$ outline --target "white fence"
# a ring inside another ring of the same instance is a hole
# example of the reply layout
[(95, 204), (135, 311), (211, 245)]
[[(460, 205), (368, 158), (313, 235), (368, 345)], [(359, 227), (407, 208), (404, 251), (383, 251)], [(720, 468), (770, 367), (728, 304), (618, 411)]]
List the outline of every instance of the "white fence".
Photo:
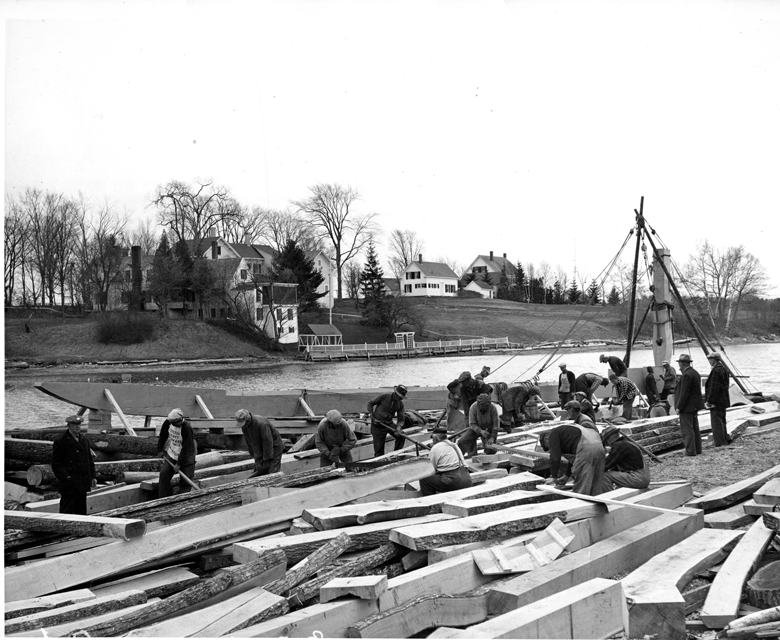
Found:
[(311, 345), (307, 347), (306, 352), (332, 352), (377, 351), (405, 351), (411, 349), (438, 349), (450, 348), (467, 349), (475, 347), (487, 348), (509, 347), (508, 337), (494, 339), (490, 338), (459, 340), (444, 340), (425, 342), (415, 342), (414, 347), (407, 348), (403, 343), (388, 343), (371, 344), (365, 343), (359, 344), (325, 345)]

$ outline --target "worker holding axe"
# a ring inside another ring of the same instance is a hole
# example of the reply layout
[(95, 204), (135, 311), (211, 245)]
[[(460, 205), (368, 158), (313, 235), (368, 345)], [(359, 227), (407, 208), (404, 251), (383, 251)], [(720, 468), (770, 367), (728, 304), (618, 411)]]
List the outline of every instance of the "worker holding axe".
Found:
[(173, 494), (171, 481), (175, 473), (179, 473), (181, 481), (179, 489), (180, 493), (189, 492), (192, 487), (198, 488), (194, 483), (194, 476), (196, 463), (197, 445), (191, 425), (184, 417), (181, 408), (176, 408), (171, 411), (162, 425), (158, 439), (158, 456), (164, 459), (158, 481), (158, 494), (160, 498), (169, 496)]
[[(371, 434), (373, 439), (374, 457), (382, 456), (385, 452), (385, 442), (387, 435), (392, 435), (395, 440), (394, 452), (404, 447), (404, 438), (402, 430), (405, 418), (405, 410), (403, 400), (407, 394), (407, 388), (403, 385), (397, 385), (391, 393), (382, 394), (367, 403), (367, 409), (371, 426)], [(397, 423), (392, 425), (393, 417)]]

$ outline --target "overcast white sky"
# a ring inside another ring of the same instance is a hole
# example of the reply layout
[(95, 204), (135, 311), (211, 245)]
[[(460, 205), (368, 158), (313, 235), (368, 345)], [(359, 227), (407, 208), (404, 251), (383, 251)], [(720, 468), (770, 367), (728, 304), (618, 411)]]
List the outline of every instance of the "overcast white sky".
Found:
[(719, 247), (742, 244), (766, 265), (777, 297), (780, 293), (780, 251), (777, 246), (780, 193), (780, 3), (771, 1), (641, 2), (527, 0), (254, 2), (0, 2), (5, 18), (5, 187), (12, 195), (29, 186), (115, 202), (138, 218), (155, 215), (148, 203), (156, 185), (175, 179), (214, 178), (245, 204), (282, 209), (320, 181), (354, 186), (361, 194), (360, 211), (377, 212), (383, 229), (414, 229), (426, 240), (425, 260), (445, 255), (467, 265), (477, 254), (506, 253), (513, 262), (547, 262), (594, 277), (610, 262), (634, 222), (633, 212), (644, 195), (646, 217), (681, 263), (705, 237)]

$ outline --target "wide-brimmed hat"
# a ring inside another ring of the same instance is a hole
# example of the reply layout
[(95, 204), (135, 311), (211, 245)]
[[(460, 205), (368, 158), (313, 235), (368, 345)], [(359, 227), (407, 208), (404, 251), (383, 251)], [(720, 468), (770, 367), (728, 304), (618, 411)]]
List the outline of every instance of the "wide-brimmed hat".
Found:
[(618, 428), (614, 426), (609, 426), (605, 428), (601, 434), (601, 439), (602, 443), (607, 443), (611, 437), (615, 436), (619, 437), (623, 435)]
[(713, 351), (707, 355), (707, 359), (709, 359), (721, 361), (722, 357), (720, 353), (715, 351)]
[(394, 387), (394, 391), (399, 395), (403, 397), (407, 396), (407, 387), (403, 385), (398, 385)]
[(692, 362), (692, 357), (688, 354), (681, 354), (678, 358), (677, 362), (688, 362), (688, 363)]

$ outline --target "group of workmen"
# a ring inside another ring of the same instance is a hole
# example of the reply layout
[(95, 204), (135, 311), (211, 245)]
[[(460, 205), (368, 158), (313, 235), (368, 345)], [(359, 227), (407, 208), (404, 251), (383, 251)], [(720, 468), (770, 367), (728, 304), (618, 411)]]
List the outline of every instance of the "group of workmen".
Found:
[[(610, 365), (607, 377), (592, 372), (576, 376), (561, 362), (557, 388), (560, 406), (568, 411), (568, 422), (540, 435), (540, 446), (550, 453), (550, 483), (563, 484), (572, 476), (575, 492), (593, 495), (618, 487), (647, 488), (650, 478), (640, 447), (611, 424), (600, 435), (595, 425), (599, 404), (593, 393), (601, 386), (613, 385), (614, 395), (608, 402), (623, 406), (622, 418), (630, 422), (634, 401), (641, 392), (628, 377), (624, 362), (616, 356), (600, 355), (600, 362)], [(512, 425), (526, 417), (526, 405), (535, 405), (541, 394), (533, 380), (510, 388), (498, 382), (495, 389), (502, 415), (492, 400), (493, 387), (484, 381), (491, 371), (486, 366), (476, 377), (465, 371), (447, 386), (449, 418), (461, 411), (468, 418), (456, 444), (449, 439), (453, 428), (438, 425), (433, 429), (430, 459), (434, 474), (420, 480), (423, 496), (472, 486), (465, 459), (476, 454), (479, 440), (486, 449), (495, 443), (501, 426), (511, 431)], [(711, 369), (702, 395), (701, 378), (687, 353), (677, 359), (681, 372), (679, 376), (667, 361), (663, 363), (662, 386), (659, 391), (653, 367), (647, 367), (646, 389), (652, 417), (654, 408), (666, 415), (671, 395), (679, 417), (686, 455), (693, 456), (703, 453), (697, 413), (706, 406), (710, 411), (714, 444), (717, 448), (731, 443), (726, 430), (726, 410), (729, 406), (729, 372), (718, 352), (708, 354)], [(67, 430), (54, 442), (52, 467), (60, 485), (60, 512), (87, 515), (87, 493), (96, 486), (94, 457), (86, 437), (80, 432), (83, 419), (76, 414), (67, 418)], [(157, 450), (163, 461), (158, 480), (158, 494), (160, 498), (173, 495), (173, 477), (180, 474), (179, 492), (188, 492), (194, 485), (197, 445), (191, 424), (178, 407), (169, 413), (159, 432)], [(254, 462), (254, 477), (280, 472), (284, 445), (280, 433), (267, 418), (240, 408), (234, 415)], [(402, 448), (407, 437), (404, 433), (406, 386), (400, 385), (368, 402), (367, 410), (375, 458), (384, 455), (387, 436), (394, 438), (394, 451)], [(336, 409), (328, 411), (315, 430), (314, 443), (320, 454), (320, 467), (353, 463), (351, 451), (358, 442), (352, 424)]]

